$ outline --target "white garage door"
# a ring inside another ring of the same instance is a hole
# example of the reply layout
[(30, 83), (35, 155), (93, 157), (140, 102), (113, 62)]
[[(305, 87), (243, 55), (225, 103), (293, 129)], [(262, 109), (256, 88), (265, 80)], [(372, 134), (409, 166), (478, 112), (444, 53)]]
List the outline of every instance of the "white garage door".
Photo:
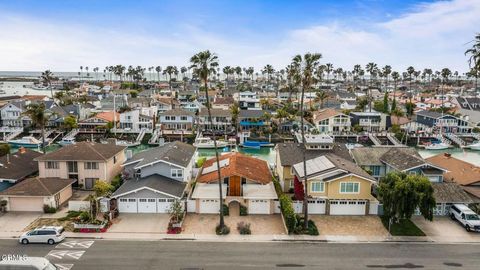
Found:
[(156, 199), (154, 198), (141, 198), (139, 199), (138, 200), (138, 213), (156, 213), (157, 211)]
[(157, 200), (157, 209), (158, 213), (168, 213), (169, 210), (172, 203), (173, 203), (174, 199), (170, 199), (162, 198)]
[(249, 200), (248, 205), (248, 214), (270, 214), (270, 201), (268, 200)]
[(315, 200), (308, 200), (308, 212), (311, 214), (325, 214), (326, 212), (326, 201), (324, 200), (319, 199)]
[(339, 200), (334, 200), (330, 201), (330, 215), (365, 215), (366, 202), (364, 201), (359, 201)]
[(27, 198), (21, 197), (11, 197), (9, 201), (10, 206), (10, 211), (43, 211), (43, 199), (42, 197), (38, 198), (34, 197)]
[(219, 201), (217, 200), (210, 199), (200, 200), (200, 208), (199, 213), (205, 213), (218, 214), (220, 210)]
[(137, 213), (137, 203), (136, 199), (132, 198), (126, 199), (128, 198), (120, 198), (118, 201), (118, 209), (120, 213)]

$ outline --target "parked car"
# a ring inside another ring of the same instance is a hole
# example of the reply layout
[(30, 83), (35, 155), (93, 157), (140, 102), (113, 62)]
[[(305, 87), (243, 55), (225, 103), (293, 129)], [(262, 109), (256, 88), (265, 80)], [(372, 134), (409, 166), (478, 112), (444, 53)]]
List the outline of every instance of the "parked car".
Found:
[(20, 269), (43, 270), (54, 270), (59, 269), (51, 263), (48, 259), (40, 257), (20, 257), (11, 255), (11, 258), (3, 259), (0, 262), (0, 269)]
[(455, 219), (458, 221), (464, 226), (467, 231), (475, 231), (480, 232), (480, 217), (473, 211), (465, 205), (461, 204), (455, 204), (451, 206), (450, 211), (450, 216), (454, 221)]
[(36, 243), (47, 243), (51, 245), (61, 242), (65, 238), (64, 229), (62, 226), (43, 226), (30, 231), (26, 232), (19, 237), (19, 242), (23, 244)]

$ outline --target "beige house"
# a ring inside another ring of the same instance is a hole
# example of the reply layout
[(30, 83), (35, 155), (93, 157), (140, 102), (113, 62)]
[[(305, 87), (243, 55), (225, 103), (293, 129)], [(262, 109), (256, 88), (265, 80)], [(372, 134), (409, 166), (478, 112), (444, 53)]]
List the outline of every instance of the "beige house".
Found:
[(57, 208), (68, 200), (72, 195), (72, 183), (75, 181), (70, 179), (48, 178), (37, 178), (29, 178), (22, 181), (0, 193), (0, 199), (7, 201), (7, 211), (23, 211), (38, 212), (43, 211), (44, 205)]
[(121, 165), (125, 162), (125, 146), (118, 146), (112, 143), (107, 144), (103, 144), (88, 142), (81, 142), (63, 147), (58, 150), (34, 159), (38, 161), (39, 171), (39, 178), (46, 178), (75, 179), (74, 187), (78, 187), (86, 189), (92, 189), (97, 180), (103, 180), (110, 183), (114, 177), (121, 173), (122, 169)]
[[(328, 154), (307, 160), (306, 168), (309, 202), (309, 212), (313, 214), (342, 215), (360, 215), (377, 214), (378, 202), (375, 197), (371, 194), (372, 186), (376, 183), (375, 179), (354, 163), (339, 157), (333, 154)], [(293, 166), (294, 179), (301, 185), (303, 191), (305, 175), (302, 161)]]

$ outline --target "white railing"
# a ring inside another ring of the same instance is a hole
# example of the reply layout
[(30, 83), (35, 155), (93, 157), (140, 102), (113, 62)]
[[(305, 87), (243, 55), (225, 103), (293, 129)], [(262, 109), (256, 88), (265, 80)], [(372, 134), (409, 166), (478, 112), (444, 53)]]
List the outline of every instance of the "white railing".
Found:
[(79, 129), (72, 129), (70, 132), (65, 135), (62, 139), (64, 140), (69, 139), (67, 140), (74, 139), (77, 134), (79, 133)]
[(12, 132), (7, 135), (6, 135), (4, 140), (7, 141), (12, 139), (20, 135), (23, 131), (22, 130), (19, 130)]
[(460, 146), (464, 146), (466, 145), (465, 141), (464, 141), (459, 137), (456, 135), (452, 133), (446, 133), (445, 136), (447, 138), (453, 142), (459, 145)]
[(382, 144), (377, 137), (373, 134), (369, 133), (368, 136), (371, 141), (377, 146), (382, 145)]
[(146, 129), (142, 129), (136, 139), (136, 142), (141, 142), (146, 133)]
[(388, 133), (387, 135), (387, 139), (395, 145), (402, 145), (400, 141), (394, 136), (393, 135)]

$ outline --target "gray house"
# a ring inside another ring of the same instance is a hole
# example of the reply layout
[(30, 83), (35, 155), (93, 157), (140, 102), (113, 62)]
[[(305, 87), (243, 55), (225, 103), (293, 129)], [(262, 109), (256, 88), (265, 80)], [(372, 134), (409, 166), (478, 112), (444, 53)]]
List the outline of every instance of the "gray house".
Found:
[(192, 178), (192, 170), (194, 159), (195, 148), (190, 145), (178, 141), (150, 149), (136, 154), (130, 158), (123, 164), (125, 174), (129, 177), (112, 196), (117, 202), (118, 209), (120, 213), (167, 213), (174, 200), (183, 198), (185, 189)]

